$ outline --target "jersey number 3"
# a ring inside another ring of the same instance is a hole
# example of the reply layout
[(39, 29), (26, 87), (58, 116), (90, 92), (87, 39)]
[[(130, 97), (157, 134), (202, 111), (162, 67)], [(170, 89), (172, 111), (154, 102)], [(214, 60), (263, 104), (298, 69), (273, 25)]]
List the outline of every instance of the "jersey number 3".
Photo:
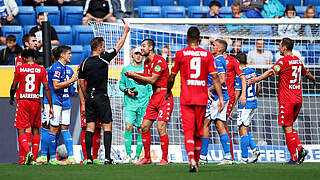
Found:
[(35, 74), (28, 74), (25, 78), (26, 83), (25, 86), (25, 92), (32, 92), (35, 88), (35, 82), (34, 84), (35, 80)]
[(292, 74), (292, 76), (295, 78), (292, 80), (290, 80), (290, 83), (294, 84), (296, 83), (300, 83), (301, 77), (301, 68), (303, 67), (299, 66), (292, 66), (293, 71)]
[(195, 70), (196, 72), (194, 74), (190, 74), (190, 78), (194, 78), (195, 79), (199, 77), (200, 76), (201, 68), (201, 58), (199, 57), (193, 57), (190, 62), (190, 68), (191, 70)]

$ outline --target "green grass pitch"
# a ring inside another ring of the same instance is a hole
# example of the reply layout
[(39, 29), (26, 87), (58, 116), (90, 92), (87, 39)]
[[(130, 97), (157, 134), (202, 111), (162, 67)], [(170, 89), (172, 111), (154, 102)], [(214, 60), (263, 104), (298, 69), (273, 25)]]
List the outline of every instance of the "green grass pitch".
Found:
[(266, 179), (277, 180), (305, 180), (320, 179), (320, 163), (305, 163), (301, 165), (293, 166), (285, 166), (279, 163), (256, 163), (258, 164), (218, 166), (217, 164), (212, 164), (200, 165), (198, 173), (188, 173), (188, 164), (170, 164), (166, 166), (147, 165), (135, 166), (131, 164), (105, 165), (82, 165), (56, 166), (45, 165), (41, 166), (32, 166), (8, 164), (0, 164), (0, 180), (15, 179), (30, 179), (34, 180), (39, 179), (43, 180), (58, 179), (73, 179), (77, 180), (84, 179), (92, 179), (96, 180), (103, 179), (111, 180), (109, 179), (124, 180), (128, 179), (137, 180), (180, 180), (227, 180), (231, 179), (240, 180), (262, 180)]

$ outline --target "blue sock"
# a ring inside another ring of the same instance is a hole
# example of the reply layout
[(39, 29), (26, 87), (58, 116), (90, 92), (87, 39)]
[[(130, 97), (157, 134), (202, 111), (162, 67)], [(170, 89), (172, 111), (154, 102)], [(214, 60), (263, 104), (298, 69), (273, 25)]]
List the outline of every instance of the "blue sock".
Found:
[(58, 134), (56, 134), (56, 149), (59, 144), (59, 139), (60, 135)]
[(56, 138), (56, 134), (52, 133), (49, 132), (49, 148), (50, 160), (55, 160), (56, 158), (56, 143), (57, 145)]
[(249, 132), (248, 135), (249, 141), (249, 145), (251, 149), (251, 150), (255, 150), (256, 149), (256, 145), (254, 140), (251, 134)]
[(69, 131), (70, 130), (61, 130), (61, 134), (64, 140), (65, 145), (68, 153), (68, 157), (72, 157), (74, 156), (73, 149), (73, 142), (72, 137)]
[(249, 139), (248, 135), (243, 135), (245, 136), (241, 136), (241, 152), (242, 158), (248, 158), (248, 153)]
[(206, 137), (202, 137), (201, 140), (202, 140), (202, 144), (201, 151), (200, 155), (207, 156), (208, 150), (208, 146), (210, 139), (211, 138)]
[(220, 135), (220, 139), (224, 152), (225, 156), (231, 156), (230, 151), (230, 142), (229, 135), (227, 134), (222, 134), (224, 135)]
[(47, 157), (48, 148), (49, 138), (49, 129), (44, 129), (46, 128), (41, 127), (41, 156), (46, 157)]

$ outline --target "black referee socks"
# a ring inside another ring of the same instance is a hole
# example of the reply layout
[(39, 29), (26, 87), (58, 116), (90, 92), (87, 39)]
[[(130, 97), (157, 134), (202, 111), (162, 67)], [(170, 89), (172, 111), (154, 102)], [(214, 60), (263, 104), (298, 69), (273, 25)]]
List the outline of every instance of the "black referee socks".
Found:
[(105, 131), (104, 134), (104, 140), (105, 154), (105, 158), (106, 160), (110, 160), (111, 159), (110, 156), (111, 147), (112, 137), (112, 132), (110, 131)]
[(93, 140), (93, 133), (89, 131), (86, 131), (85, 136), (85, 142), (87, 153), (87, 159), (93, 160), (92, 159), (91, 151)]

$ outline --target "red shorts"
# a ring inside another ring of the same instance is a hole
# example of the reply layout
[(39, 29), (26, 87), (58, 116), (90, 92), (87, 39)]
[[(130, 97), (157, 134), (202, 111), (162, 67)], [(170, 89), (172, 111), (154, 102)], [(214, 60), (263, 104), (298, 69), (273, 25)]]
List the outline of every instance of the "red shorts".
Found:
[(181, 120), (182, 126), (184, 133), (189, 131), (193, 132), (196, 137), (201, 137), (203, 136), (203, 132), (204, 120), (206, 112), (206, 106), (188, 105), (181, 105)]
[[(80, 105), (80, 110), (81, 124), (81, 128), (86, 127), (86, 119), (85, 115), (83, 115), (81, 114), (82, 110)], [(97, 118), (96, 127), (102, 127), (102, 126), (98, 119)]]
[(302, 105), (302, 103), (279, 103), (279, 114), (278, 125), (285, 126), (293, 126), (293, 124), (298, 116), (299, 113)]
[(227, 109), (226, 116), (227, 117), (229, 117), (230, 113), (233, 108), (235, 100), (235, 99), (234, 95), (233, 97), (230, 97)]
[(158, 117), (158, 121), (162, 121), (169, 122), (170, 117), (172, 113), (174, 104), (172, 93), (169, 100), (167, 101), (165, 97), (166, 91), (168, 90), (161, 90), (163, 91), (156, 92), (152, 95), (148, 105), (146, 111), (145, 115), (143, 119), (152, 120), (156, 120)]
[(16, 129), (26, 129), (31, 127), (36, 128), (40, 128), (41, 126), (41, 105), (39, 102), (27, 100), (18, 100), (17, 102), (16, 115), (14, 125)]

